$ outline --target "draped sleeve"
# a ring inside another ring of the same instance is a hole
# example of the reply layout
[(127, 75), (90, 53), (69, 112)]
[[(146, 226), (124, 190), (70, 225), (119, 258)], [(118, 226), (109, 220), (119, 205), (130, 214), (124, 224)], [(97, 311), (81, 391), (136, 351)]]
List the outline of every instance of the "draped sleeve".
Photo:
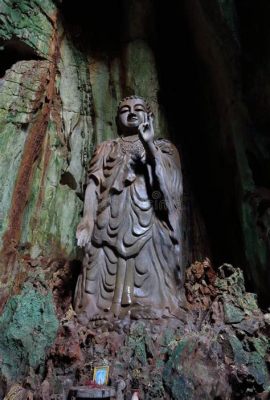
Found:
[(110, 152), (111, 148), (111, 141), (109, 140), (102, 143), (96, 147), (92, 156), (89, 166), (87, 174), (87, 184), (92, 180), (94, 180), (97, 185), (100, 185), (104, 179), (104, 166), (106, 162), (106, 159)]
[(169, 141), (165, 139), (157, 139), (155, 143), (157, 150), (155, 160), (155, 173), (158, 179), (159, 185), (163, 195), (168, 214), (168, 219), (170, 224), (171, 236), (175, 242), (180, 243), (181, 241), (181, 222), (183, 186), (180, 159), (178, 151), (174, 145)]

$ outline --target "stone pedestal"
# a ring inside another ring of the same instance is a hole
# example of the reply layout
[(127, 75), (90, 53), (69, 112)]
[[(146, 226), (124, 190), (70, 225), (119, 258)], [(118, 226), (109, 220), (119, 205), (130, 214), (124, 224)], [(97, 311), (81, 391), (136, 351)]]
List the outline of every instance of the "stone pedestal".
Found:
[(107, 386), (103, 386), (96, 388), (92, 388), (88, 386), (78, 386), (76, 387), (72, 387), (69, 392), (68, 400), (83, 399), (108, 399), (115, 398), (116, 394), (116, 392), (115, 388)]

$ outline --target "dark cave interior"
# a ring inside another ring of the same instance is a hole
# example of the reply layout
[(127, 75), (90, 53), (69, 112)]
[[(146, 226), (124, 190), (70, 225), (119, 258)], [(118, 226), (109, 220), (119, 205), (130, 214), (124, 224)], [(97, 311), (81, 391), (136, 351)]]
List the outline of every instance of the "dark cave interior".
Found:
[(24, 43), (18, 39), (12, 39), (10, 40), (0, 40), (0, 53), (1, 57), (0, 74), (0, 80), (4, 76), (7, 69), (11, 68), (12, 65), (19, 61), (24, 60), (38, 60), (42, 58), (36, 54), (31, 47)]

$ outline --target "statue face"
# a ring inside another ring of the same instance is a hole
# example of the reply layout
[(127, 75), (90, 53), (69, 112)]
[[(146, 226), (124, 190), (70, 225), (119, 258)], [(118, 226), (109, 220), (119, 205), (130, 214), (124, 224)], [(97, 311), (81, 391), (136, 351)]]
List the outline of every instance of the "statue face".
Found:
[(128, 99), (123, 102), (118, 112), (118, 118), (121, 130), (125, 133), (133, 133), (137, 132), (140, 124), (146, 121), (147, 117), (146, 105), (142, 99), (138, 99), (134, 98), (135, 99)]

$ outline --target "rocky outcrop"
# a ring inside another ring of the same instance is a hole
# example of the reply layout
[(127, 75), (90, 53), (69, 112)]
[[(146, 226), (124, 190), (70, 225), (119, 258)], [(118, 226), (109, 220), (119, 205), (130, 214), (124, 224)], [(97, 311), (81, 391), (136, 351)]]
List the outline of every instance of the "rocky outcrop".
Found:
[(44, 372), (46, 351), (54, 342), (58, 327), (58, 320), (55, 314), (52, 295), (42, 283), (35, 281), (34, 284), (30, 282), (25, 283), (20, 294), (12, 297), (7, 303), (4, 311), (0, 319), (1, 333), (0, 347), (1, 367), (1, 378), (7, 387), (13, 382), (20, 381), (22, 377), (26, 376), (32, 371)]
[[(72, 308), (68, 306), (63, 314), (63, 296), (55, 296), (60, 321), (60, 325), (55, 342), (47, 356), (45, 373), (37, 379), (30, 376), (19, 381), (26, 387), (30, 384), (32, 394), (37, 398), (63, 398), (72, 385), (91, 385), (94, 366), (102, 364), (110, 365), (110, 385), (115, 387), (124, 380), (126, 387), (124, 391), (126, 398), (131, 398), (132, 389), (139, 389), (141, 399), (235, 399), (263, 398), (269, 393), (270, 375), (268, 370), (270, 350), (269, 332), (270, 326), (269, 314), (263, 314), (258, 307), (255, 295), (245, 291), (243, 275), (241, 271), (228, 264), (221, 265), (216, 275), (207, 259), (204, 263), (196, 262), (187, 270), (186, 291), (188, 300), (181, 320), (168, 319), (163, 321), (131, 320), (108, 322), (101, 321), (91, 322), (86, 328), (80, 325)], [(52, 274), (52, 282), (57, 282)]]
[(235, 269), (230, 264), (225, 264), (220, 267), (217, 275), (213, 274), (209, 263), (196, 263), (188, 269), (187, 285), (188, 293), (188, 298), (194, 313), (192, 318), (187, 317), (189, 321), (189, 330), (176, 346), (164, 370), (164, 377), (167, 388), (174, 399), (200, 398), (211, 399), (215, 398), (232, 399), (255, 398), (260, 392), (262, 397), (269, 391), (269, 372), (268, 368), (269, 346), (269, 314), (263, 314), (258, 307), (255, 295), (245, 291), (243, 275), (239, 269)]

